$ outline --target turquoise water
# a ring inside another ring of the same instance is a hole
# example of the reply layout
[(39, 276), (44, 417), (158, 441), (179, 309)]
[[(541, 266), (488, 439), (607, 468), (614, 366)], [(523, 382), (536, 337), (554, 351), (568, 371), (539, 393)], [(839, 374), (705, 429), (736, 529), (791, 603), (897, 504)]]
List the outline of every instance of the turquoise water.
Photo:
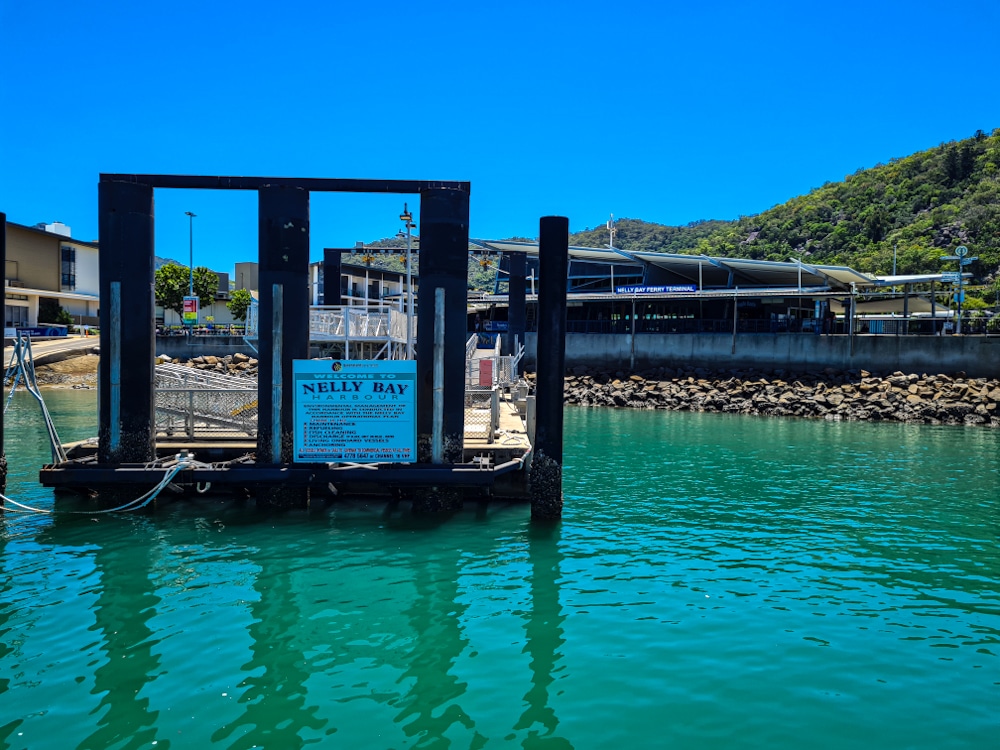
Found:
[[(215, 500), (164, 504), (149, 516), (12, 516), (0, 519), (0, 748), (401, 747), (991, 748), (1000, 738), (1000, 435), (985, 429), (829, 423), (680, 413), (569, 409), (566, 414), (565, 519), (558, 527), (532, 527), (526, 506), (471, 507), (450, 519), (418, 519), (347, 501), (323, 512), (260, 516), (252, 508)], [(32, 403), (20, 399), (8, 416), (9, 495), (51, 508), (51, 495), (32, 482), (46, 451)], [(52, 392), (47, 399), (65, 440), (94, 433), (94, 392)]]

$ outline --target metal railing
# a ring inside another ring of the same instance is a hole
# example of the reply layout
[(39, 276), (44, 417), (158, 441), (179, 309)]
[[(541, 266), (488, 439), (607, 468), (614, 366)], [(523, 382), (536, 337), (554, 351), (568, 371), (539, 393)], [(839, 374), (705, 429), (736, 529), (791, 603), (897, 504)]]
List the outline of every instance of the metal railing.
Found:
[[(310, 340), (316, 342), (340, 342), (343, 346), (342, 356), (352, 358), (352, 342), (381, 343), (385, 345), (381, 358), (405, 358), (405, 346), (407, 338), (407, 323), (409, 322), (412, 342), (416, 343), (418, 319), (384, 303), (377, 306), (311, 306), (309, 320)], [(254, 298), (248, 311), (244, 340), (256, 350), (259, 336), (259, 302)]]
[(167, 363), (158, 365), (154, 369), (155, 417), (156, 432), (164, 435), (189, 437), (230, 434), (255, 436), (257, 431), (257, 381)]
[(500, 355), (500, 340), (496, 341), (491, 354), (478, 357), (477, 342), (479, 337), (473, 333), (466, 345), (465, 402), (465, 432), (467, 437), (474, 438), (481, 437), (492, 443), (499, 425), (500, 414), (499, 409), (501, 391), (513, 387), (519, 382), (517, 366), (524, 353), (524, 345), (519, 345), (516, 355)]
[(389, 312), (369, 312), (361, 308), (315, 308), (310, 308), (310, 338), (314, 340), (372, 337), (388, 337), (390, 328)]
[(253, 349), (255, 353), (258, 352), (257, 342), (258, 338), (259, 304), (257, 298), (251, 298), (251, 303), (247, 311), (243, 340)]

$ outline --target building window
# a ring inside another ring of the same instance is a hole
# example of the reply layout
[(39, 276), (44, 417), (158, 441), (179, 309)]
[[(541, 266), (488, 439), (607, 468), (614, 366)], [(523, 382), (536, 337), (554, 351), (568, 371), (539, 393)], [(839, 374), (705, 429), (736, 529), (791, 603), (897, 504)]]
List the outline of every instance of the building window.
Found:
[(76, 263), (75, 248), (67, 246), (61, 246), (61, 285), (64, 290), (74, 290), (76, 286)]

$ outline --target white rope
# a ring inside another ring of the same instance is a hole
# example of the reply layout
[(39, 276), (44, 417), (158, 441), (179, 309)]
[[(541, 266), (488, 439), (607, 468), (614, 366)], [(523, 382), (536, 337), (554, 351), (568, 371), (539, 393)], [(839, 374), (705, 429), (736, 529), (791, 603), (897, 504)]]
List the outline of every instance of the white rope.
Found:
[[(1, 500), (17, 507), (4, 509), (13, 512), (31, 512), (43, 514), (63, 514), (96, 515), (119, 512), (129, 512), (141, 509), (154, 500), (171, 482), (180, 471), (191, 468), (204, 468), (210, 465), (190, 459), (183, 459), (171, 467), (154, 487), (142, 496), (114, 508), (91, 511), (60, 511), (38, 508), (18, 502), (0, 493)], [(198, 486), (204, 484), (206, 489), (198, 491), (203, 494), (212, 484), (198, 482)]]
[(34, 367), (30, 336), (16, 338), (11, 358), (11, 364), (8, 368), (5, 378), (11, 374), (11, 370), (16, 367), (12, 388), (4, 407), (4, 414), (9, 407), (14, 393), (23, 376), (25, 389), (38, 401), (50, 442), (53, 462), (64, 462), (67, 458), (65, 451), (59, 438), (53, 421), (38, 387)]

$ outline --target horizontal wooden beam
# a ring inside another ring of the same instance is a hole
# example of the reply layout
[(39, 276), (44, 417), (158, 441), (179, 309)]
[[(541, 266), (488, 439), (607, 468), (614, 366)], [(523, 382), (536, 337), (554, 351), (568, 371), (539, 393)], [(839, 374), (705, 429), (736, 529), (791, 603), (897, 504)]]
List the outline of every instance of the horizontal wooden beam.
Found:
[(418, 194), (428, 189), (447, 188), (470, 192), (472, 183), (465, 181), (387, 180), (371, 179), (228, 176), (166, 175), (144, 174), (109, 174), (101, 173), (100, 182), (124, 182), (148, 185), (154, 188), (234, 190), (256, 190), (264, 186), (296, 188), (319, 192), (382, 193), (389, 194)]

